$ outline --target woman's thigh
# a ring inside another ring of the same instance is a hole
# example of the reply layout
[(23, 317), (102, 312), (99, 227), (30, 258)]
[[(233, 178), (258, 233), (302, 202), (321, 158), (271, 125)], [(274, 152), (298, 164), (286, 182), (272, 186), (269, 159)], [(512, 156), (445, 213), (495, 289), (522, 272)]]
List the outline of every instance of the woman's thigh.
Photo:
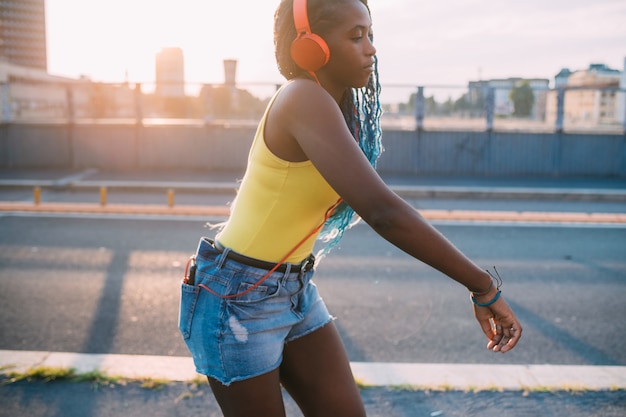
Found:
[(361, 417), (365, 416), (365, 412), (358, 388), (355, 382), (346, 352), (335, 325), (331, 322), (325, 326), (307, 335), (286, 344), (280, 369), (280, 378), (283, 385), (297, 403), (306, 417)]
[(209, 378), (209, 382), (214, 395), (225, 417), (248, 417), (252, 416), (265, 417), (285, 417), (284, 405), (279, 377), (279, 371), (276, 370), (269, 373), (242, 381), (235, 382), (228, 386), (224, 385), (216, 380)]

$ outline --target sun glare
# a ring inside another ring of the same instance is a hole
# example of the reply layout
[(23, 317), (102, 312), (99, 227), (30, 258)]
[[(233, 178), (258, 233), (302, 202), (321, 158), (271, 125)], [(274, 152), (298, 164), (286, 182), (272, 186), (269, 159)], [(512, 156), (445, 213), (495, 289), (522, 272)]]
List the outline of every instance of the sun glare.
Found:
[[(254, 61), (258, 59), (272, 59), (272, 33), (274, 0), (262, 0), (246, 2), (247, 12), (241, 13), (241, 2), (214, 2), (206, 0), (180, 0), (176, 2), (158, 0), (47, 0), (47, 19), (49, 70), (50, 74), (75, 77), (83, 75), (97, 81), (120, 82), (126, 79), (132, 82), (150, 82), (154, 80), (154, 67), (156, 52), (165, 47), (178, 47), (182, 49), (185, 57), (186, 79), (192, 82), (221, 82), (223, 78), (223, 60), (232, 58), (240, 61), (238, 75), (258, 80), (271, 78), (275, 74), (255, 74)], [(258, 37), (249, 35), (258, 32)]]
[[(514, 76), (551, 77), (564, 67), (583, 68), (593, 62), (604, 63), (615, 68), (623, 68), (625, 31), (623, 2), (608, 0), (569, 2), (567, 7), (549, 1), (537, 8), (520, 8), (513, 3), (501, 2), (496, 6), (490, 2), (458, 0), (447, 2), (431, 2), (416, 8), (413, 0), (380, 0), (371, 2), (382, 82), (405, 83), (463, 84), (477, 77), (502, 78)], [(273, 59), (273, 14), (280, 0), (90, 0), (46, 0), (49, 72), (54, 75), (77, 77), (82, 74), (95, 81), (118, 82), (153, 82), (155, 78), (155, 60), (157, 52), (165, 47), (177, 47), (183, 50), (186, 82), (224, 82), (224, 59), (237, 59), (237, 82), (283, 82)]]

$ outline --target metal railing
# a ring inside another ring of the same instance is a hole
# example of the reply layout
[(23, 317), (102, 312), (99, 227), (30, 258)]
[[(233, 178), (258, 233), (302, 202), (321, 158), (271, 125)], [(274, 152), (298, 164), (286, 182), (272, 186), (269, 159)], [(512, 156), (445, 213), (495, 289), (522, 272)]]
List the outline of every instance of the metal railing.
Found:
[[(0, 85), (1, 122), (6, 123), (63, 123), (208, 124), (247, 125), (256, 124), (262, 115), (269, 99), (280, 85), (273, 83), (252, 83), (232, 85), (216, 84), (181, 83), (164, 86), (151, 83), (96, 83), (85, 80), (68, 83), (34, 82), (16, 81)], [(626, 134), (626, 89), (615, 87), (561, 87), (557, 89), (535, 88), (523, 99), (514, 100), (511, 96), (511, 89), (490, 87), (477, 91), (464, 86), (425, 86), (382, 84), (383, 127), (402, 130), (448, 130), (557, 132), (598, 131), (605, 133)]]

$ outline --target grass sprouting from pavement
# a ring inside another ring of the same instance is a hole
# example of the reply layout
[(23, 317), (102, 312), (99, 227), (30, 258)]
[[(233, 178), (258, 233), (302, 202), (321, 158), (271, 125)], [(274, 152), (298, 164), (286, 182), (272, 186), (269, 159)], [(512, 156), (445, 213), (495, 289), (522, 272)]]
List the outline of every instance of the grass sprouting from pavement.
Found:
[(155, 390), (160, 389), (167, 385), (169, 381), (160, 379), (150, 378), (128, 378), (108, 375), (98, 370), (81, 373), (76, 372), (74, 368), (66, 368), (46, 367), (42, 366), (29, 369), (23, 372), (6, 372), (3, 384), (9, 384), (24, 381), (37, 381), (50, 382), (57, 381), (84, 382), (91, 383), (96, 388), (103, 386), (125, 385), (131, 382), (138, 382), (142, 388)]
[[(31, 368), (23, 372), (9, 371), (13, 366), (5, 366), (0, 369), (0, 384), (6, 385), (23, 381), (29, 382), (34, 381), (52, 382), (57, 381), (82, 382), (91, 383), (95, 389), (106, 386), (126, 385), (130, 383), (138, 383), (142, 388), (152, 390), (159, 390), (168, 385), (171, 381), (157, 378), (132, 378), (108, 375), (99, 370), (79, 373), (73, 368), (49, 367), (44, 366)], [(505, 391), (500, 387), (495, 386), (485, 387), (471, 387), (464, 390), (460, 390), (450, 385), (430, 386), (419, 386), (407, 384), (388, 386), (388, 390), (402, 391), (449, 392), (454, 391), (462, 391), (478, 393), (487, 391), (496, 392)], [(534, 393), (554, 393), (558, 392), (581, 393), (595, 390), (577, 386), (550, 387), (546, 386), (535, 386), (531, 387), (520, 387), (519, 391), (527, 395)], [(201, 386), (209, 384), (206, 378), (198, 376), (186, 383), (193, 389), (197, 389)], [(354, 379), (360, 390), (364, 390), (375, 387), (362, 380)], [(615, 386), (607, 390), (612, 392), (623, 391), (624, 388)]]

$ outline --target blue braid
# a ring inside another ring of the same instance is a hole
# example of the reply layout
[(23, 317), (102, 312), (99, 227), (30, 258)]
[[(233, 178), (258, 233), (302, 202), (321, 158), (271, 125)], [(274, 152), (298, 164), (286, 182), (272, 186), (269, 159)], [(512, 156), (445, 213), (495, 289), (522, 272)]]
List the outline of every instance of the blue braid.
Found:
[[(382, 143), (382, 131), (380, 127), (380, 119), (382, 112), (379, 98), (380, 94), (380, 86), (378, 74), (378, 60), (375, 59), (374, 71), (367, 86), (360, 89), (352, 89), (344, 98), (341, 107), (346, 122), (354, 137), (358, 137), (359, 146), (371, 164), (375, 169), (379, 157), (383, 150)], [(333, 214), (326, 222), (319, 236), (320, 240), (327, 244), (315, 255), (320, 259), (331, 251), (339, 242), (346, 231), (360, 220), (351, 207), (343, 201), (335, 210)]]

